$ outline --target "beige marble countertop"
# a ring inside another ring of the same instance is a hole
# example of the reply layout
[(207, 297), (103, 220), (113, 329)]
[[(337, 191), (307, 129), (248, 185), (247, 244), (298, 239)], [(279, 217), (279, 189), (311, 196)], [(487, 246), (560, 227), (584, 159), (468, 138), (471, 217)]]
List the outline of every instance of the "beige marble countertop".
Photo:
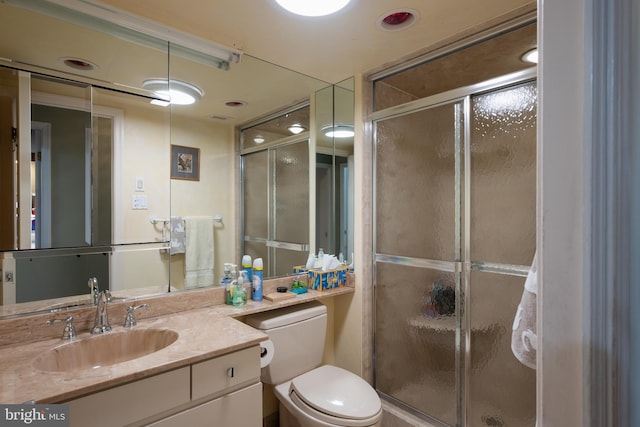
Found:
[[(254, 345), (266, 339), (266, 335), (234, 319), (220, 315), (214, 310), (200, 309), (191, 311), (140, 321), (135, 329), (153, 328), (168, 329), (178, 332), (178, 339), (170, 345), (151, 354), (128, 361), (109, 366), (59, 372), (40, 371), (33, 366), (33, 361), (41, 354), (59, 345), (73, 345), (73, 342), (65, 342), (57, 338), (29, 343), (6, 346), (0, 349), (0, 370), (2, 377), (0, 388), (0, 403), (21, 403), (32, 399), (39, 403), (53, 403), (60, 402), (148, 376), (164, 372)], [(77, 340), (98, 338), (86, 331), (79, 334)], [(121, 326), (114, 326), (111, 333), (127, 331)]]
[[(34, 368), (34, 360), (40, 355), (58, 346), (74, 344), (59, 338), (41, 338), (28, 341), (19, 341), (0, 347), (0, 400), (3, 404), (20, 403), (33, 400), (37, 403), (58, 403), (149, 376), (157, 374), (255, 345), (267, 339), (266, 335), (235, 319), (249, 314), (334, 296), (353, 293), (351, 286), (321, 293), (313, 291), (279, 302), (250, 302), (244, 307), (234, 307), (221, 304), (175, 312), (159, 313), (152, 310), (141, 310), (136, 329), (152, 328), (173, 330), (179, 334), (177, 341), (162, 349), (142, 357), (108, 366), (59, 372), (42, 371)], [(109, 312), (113, 332), (127, 332)], [(74, 341), (94, 338), (86, 328), (79, 328), (78, 338)], [(33, 329), (33, 325), (42, 325), (44, 317), (29, 320), (29, 329)], [(152, 300), (156, 307), (169, 300)], [(148, 312), (153, 313), (154, 317), (142, 318)], [(56, 332), (62, 332), (62, 325), (56, 325)], [(25, 319), (12, 319), (12, 323)], [(217, 295), (218, 291), (206, 291)], [(117, 312), (115, 305), (111, 311)]]

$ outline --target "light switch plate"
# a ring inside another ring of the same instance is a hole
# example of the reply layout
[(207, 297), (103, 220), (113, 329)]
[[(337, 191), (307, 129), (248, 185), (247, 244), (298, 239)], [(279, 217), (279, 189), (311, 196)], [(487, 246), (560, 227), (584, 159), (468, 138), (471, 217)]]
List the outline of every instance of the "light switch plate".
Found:
[(138, 192), (143, 192), (145, 188), (144, 178), (142, 177), (136, 177), (135, 180), (135, 191)]

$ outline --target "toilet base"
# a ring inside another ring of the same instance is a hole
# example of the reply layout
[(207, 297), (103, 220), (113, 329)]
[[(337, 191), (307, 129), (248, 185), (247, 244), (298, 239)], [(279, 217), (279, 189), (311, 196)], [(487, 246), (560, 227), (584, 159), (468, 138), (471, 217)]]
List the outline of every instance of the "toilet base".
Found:
[(279, 403), (279, 427), (303, 427), (300, 423), (287, 409), (280, 401)]

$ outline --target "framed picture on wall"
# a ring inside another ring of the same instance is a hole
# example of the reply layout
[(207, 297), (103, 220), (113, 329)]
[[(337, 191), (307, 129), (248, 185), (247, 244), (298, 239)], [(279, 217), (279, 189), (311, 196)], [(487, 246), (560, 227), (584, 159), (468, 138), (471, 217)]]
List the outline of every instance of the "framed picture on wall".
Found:
[(171, 145), (171, 179), (177, 179), (199, 181), (200, 175), (200, 150), (201, 149), (176, 145)]

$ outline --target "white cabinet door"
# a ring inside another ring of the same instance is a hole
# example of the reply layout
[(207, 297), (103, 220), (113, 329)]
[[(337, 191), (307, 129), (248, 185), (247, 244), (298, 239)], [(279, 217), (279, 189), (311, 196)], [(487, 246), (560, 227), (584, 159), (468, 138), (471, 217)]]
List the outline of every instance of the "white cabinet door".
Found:
[(192, 400), (196, 400), (208, 396), (214, 398), (224, 393), (235, 390), (253, 383), (259, 382), (260, 378), (260, 346), (254, 346), (249, 348), (225, 355), (192, 365)]
[(258, 383), (253, 385), (192, 408), (152, 424), (153, 427), (195, 427), (204, 426), (231, 427), (262, 427), (262, 384)]
[(190, 366), (150, 377), (80, 398), (69, 401), (70, 423), (71, 427), (107, 427), (122, 426), (166, 411), (190, 401)]

